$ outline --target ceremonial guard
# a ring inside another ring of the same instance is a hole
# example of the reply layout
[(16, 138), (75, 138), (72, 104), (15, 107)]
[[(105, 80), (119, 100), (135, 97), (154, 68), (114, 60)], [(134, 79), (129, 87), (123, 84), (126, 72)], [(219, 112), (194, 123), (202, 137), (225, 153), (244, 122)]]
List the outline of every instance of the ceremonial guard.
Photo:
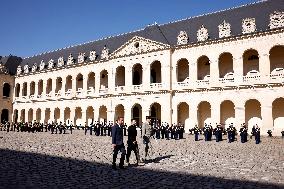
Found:
[(243, 143), (247, 142), (247, 129), (245, 124), (244, 122), (241, 126), (240, 130), (239, 133), (240, 131), (241, 143)]
[(164, 123), (162, 123), (161, 128), (161, 138), (164, 139), (165, 137), (165, 127)]
[(124, 135), (125, 136), (127, 136), (127, 124), (125, 123), (123, 127)]
[(199, 137), (200, 130), (197, 125), (196, 123), (195, 126), (193, 129), (195, 137), (195, 141), (199, 141), (198, 135)]
[(116, 161), (117, 155), (120, 150), (121, 154), (122, 152), (119, 165), (119, 168), (124, 169), (124, 163), (125, 153), (126, 155), (125, 147), (123, 141), (123, 128), (124, 118), (122, 117), (118, 117), (117, 122), (112, 128), (112, 137), (113, 155), (112, 167), (115, 171), (116, 169)]
[(136, 139), (137, 135), (136, 124), (137, 126), (136, 120), (133, 119), (132, 121), (132, 125), (129, 126), (127, 131), (128, 131), (127, 152), (126, 159), (126, 163), (127, 161), (128, 165), (130, 165), (129, 160), (130, 154), (131, 156), (131, 151), (134, 151), (136, 159), (136, 165), (138, 165), (139, 161), (139, 155), (138, 144)]
[(256, 144), (259, 144), (261, 142), (260, 139), (260, 129), (256, 123), (255, 134), (255, 138)]
[(233, 136), (235, 131), (232, 124), (230, 124), (228, 130), (227, 128), (228, 137), (228, 141), (229, 143), (234, 142), (234, 136)]
[(217, 125), (214, 132), (216, 140), (216, 142), (222, 141), (222, 129), (220, 124), (217, 124)]
[(88, 129), (89, 131), (89, 127), (85, 121), (84, 131), (85, 129), (85, 134), (86, 136)]
[(269, 130), (267, 132), (270, 138), (271, 136), (272, 138), (272, 132), (273, 131)]

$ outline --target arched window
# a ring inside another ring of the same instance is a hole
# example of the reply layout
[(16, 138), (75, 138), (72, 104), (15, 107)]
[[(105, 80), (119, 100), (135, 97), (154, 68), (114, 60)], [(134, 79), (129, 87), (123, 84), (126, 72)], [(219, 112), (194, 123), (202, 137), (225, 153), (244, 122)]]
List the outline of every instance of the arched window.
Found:
[(5, 83), (3, 87), (3, 97), (10, 97), (10, 85), (7, 83)]

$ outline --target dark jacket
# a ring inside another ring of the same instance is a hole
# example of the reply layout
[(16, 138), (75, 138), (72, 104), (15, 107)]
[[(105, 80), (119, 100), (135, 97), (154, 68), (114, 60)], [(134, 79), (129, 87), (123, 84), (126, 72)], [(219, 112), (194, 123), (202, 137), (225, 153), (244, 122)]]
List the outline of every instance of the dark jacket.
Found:
[(136, 127), (137, 126), (132, 125), (130, 127), (129, 125), (128, 132), (128, 142), (132, 142), (136, 141), (137, 132)]
[(120, 126), (117, 124), (115, 124), (112, 128), (112, 144), (120, 145), (123, 144), (123, 130), (122, 126)]

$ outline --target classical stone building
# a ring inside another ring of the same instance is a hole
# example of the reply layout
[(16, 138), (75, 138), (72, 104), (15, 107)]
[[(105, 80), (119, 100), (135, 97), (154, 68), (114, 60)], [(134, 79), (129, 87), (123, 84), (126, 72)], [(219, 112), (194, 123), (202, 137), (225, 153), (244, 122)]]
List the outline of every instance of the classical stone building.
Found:
[(185, 124), (187, 130), (197, 124), (201, 127), (206, 123), (221, 123), (226, 126), (233, 122), (237, 128), (244, 122), (248, 124), (250, 129), (254, 124), (260, 125), (263, 135), (270, 128), (276, 136), (284, 127), (284, 0), (269, 0), (177, 21), (161, 25), (156, 24), (148, 26), (140, 30), (49, 52), (23, 59), (17, 69), (14, 81), (11, 85), (13, 89), (13, 112), (9, 109), (10, 116), (13, 121), (31, 121), (36, 120), (42, 122), (61, 121), (69, 123), (82, 124), (93, 121), (114, 121), (119, 114), (125, 117), (125, 121), (128, 125), (133, 117), (141, 123), (147, 115), (170, 124), (180, 122)]

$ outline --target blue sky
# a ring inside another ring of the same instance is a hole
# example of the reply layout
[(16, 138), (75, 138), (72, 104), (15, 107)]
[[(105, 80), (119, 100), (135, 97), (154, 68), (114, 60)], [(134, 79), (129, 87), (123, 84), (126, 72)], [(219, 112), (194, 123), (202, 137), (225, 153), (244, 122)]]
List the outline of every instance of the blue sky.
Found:
[(45, 52), (102, 38), (143, 28), (149, 24), (157, 23), (161, 24), (176, 20), (224, 9), (249, 3), (255, 2), (257, 0), (204, 0), (200, 1), (196, 0), (6, 0), (1, 0), (1, 12), (0, 21), (1, 25), (0, 34), (0, 55), (4, 56), (9, 54), (26, 57)]

